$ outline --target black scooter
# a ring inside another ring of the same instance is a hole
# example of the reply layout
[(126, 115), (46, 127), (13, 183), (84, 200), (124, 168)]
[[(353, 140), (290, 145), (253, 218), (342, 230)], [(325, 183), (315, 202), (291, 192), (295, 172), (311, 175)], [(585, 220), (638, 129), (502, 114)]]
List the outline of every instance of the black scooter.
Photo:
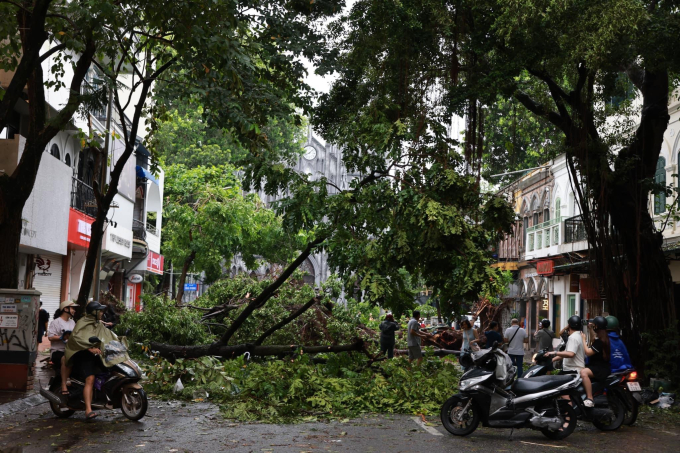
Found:
[[(474, 353), (468, 350), (461, 354), (460, 363), (469, 370), (461, 377), (459, 387), (460, 393), (449, 398), (441, 408), (441, 420), (446, 430), (455, 435), (462, 436), (468, 435), (475, 431), (480, 421), (484, 427), (503, 428), (527, 428), (539, 430), (548, 438), (557, 440), (566, 438), (576, 429), (577, 417), (575, 410), (563, 396), (574, 392), (581, 383), (581, 377), (576, 375), (554, 376), (543, 376), (530, 379), (518, 379), (513, 382), (516, 372), (509, 357), (495, 346)], [(512, 382), (510, 389), (505, 388)]]
[[(112, 409), (120, 408), (125, 417), (134, 421), (140, 420), (146, 414), (148, 407), (148, 399), (142, 387), (139, 383), (143, 376), (141, 369), (133, 360), (128, 360), (107, 368), (102, 365), (99, 373), (95, 375), (95, 381), (91, 406), (93, 410)], [(69, 394), (66, 402), (59, 396), (61, 389), (61, 377), (60, 370), (56, 370), (56, 376), (50, 379), (48, 389), (41, 388), (40, 393), (49, 401), (51, 409), (56, 416), (62, 418), (68, 418), (77, 411), (86, 410), (83, 398), (84, 383), (85, 379), (79, 375), (79, 371), (74, 366), (70, 378)], [(127, 349), (123, 343), (116, 341), (108, 342), (102, 351), (105, 358), (113, 358), (127, 353)], [(92, 336), (88, 341), (94, 346), (101, 343), (100, 339)]]
[[(594, 408), (587, 408), (583, 402), (586, 397), (584, 386), (580, 385), (572, 396), (579, 419), (591, 422), (599, 429), (605, 431), (612, 431), (617, 429), (628, 419), (631, 425), (637, 417), (637, 410), (633, 418), (632, 412), (635, 408), (628, 400), (624, 386), (621, 373), (609, 375), (605, 383), (592, 382)], [(527, 379), (534, 379), (546, 375), (555, 369), (552, 357), (546, 356), (548, 349), (544, 349), (535, 354), (533, 358), (533, 364), (523, 376)], [(562, 341), (556, 350), (562, 351), (566, 347)], [(626, 416), (628, 411), (631, 416)]]

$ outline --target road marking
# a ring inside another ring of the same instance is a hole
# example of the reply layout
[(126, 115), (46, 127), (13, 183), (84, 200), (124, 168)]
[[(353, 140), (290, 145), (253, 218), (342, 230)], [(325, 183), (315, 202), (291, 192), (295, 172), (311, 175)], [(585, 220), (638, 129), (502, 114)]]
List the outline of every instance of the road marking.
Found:
[(430, 426), (428, 426), (422, 421), (420, 417), (412, 417), (412, 418), (416, 424), (418, 424), (421, 428), (427, 432), (432, 435), (438, 436), (442, 436), (443, 434), (438, 431), (434, 428)]
[(524, 444), (540, 446), (556, 448), (568, 448), (565, 446), (561, 446), (545, 444), (535, 443), (523, 441), (519, 441)]

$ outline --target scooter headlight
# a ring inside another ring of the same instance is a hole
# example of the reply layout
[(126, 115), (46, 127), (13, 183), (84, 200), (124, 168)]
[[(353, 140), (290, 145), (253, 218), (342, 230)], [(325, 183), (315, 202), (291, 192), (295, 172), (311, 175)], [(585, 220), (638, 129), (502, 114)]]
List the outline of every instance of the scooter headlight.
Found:
[(484, 375), (467, 379), (464, 380), (460, 382), (459, 386), (459, 390), (465, 390), (486, 380), (490, 378), (491, 374), (487, 374), (489, 375)]

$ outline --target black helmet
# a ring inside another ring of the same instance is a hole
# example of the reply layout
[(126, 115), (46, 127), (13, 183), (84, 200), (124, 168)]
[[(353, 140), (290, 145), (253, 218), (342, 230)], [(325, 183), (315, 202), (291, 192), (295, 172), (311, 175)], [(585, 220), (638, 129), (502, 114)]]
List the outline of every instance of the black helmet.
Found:
[(97, 301), (92, 301), (87, 304), (86, 308), (86, 312), (87, 314), (91, 314), (96, 311), (100, 310), (104, 310), (108, 307), (106, 306), (101, 304)]
[(576, 315), (572, 316), (568, 319), (568, 326), (573, 330), (578, 331), (582, 331), (582, 321), (580, 316)]
[(548, 319), (543, 319), (541, 322), (542, 327), (545, 328), (549, 328), (551, 323), (550, 322)]
[(606, 329), (608, 324), (607, 319), (601, 316), (598, 316), (593, 319), (589, 321), (594, 324), (596, 330), (601, 330)]

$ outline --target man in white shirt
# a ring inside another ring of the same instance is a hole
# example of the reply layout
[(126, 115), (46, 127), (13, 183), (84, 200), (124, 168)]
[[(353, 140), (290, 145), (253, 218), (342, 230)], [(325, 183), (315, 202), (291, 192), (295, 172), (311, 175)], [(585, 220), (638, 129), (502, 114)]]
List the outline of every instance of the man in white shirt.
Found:
[(563, 371), (579, 373), (581, 369), (585, 367), (585, 353), (581, 336), (582, 328), (582, 322), (580, 316), (573, 316), (568, 319), (569, 335), (565, 350), (549, 352), (546, 356), (554, 356), (553, 361), (563, 360)]
[(524, 343), (528, 343), (528, 335), (525, 329), (520, 327), (518, 319), (514, 318), (511, 321), (511, 327), (505, 330), (504, 337), (505, 342), (509, 344), (508, 348), (508, 352), (513, 364), (517, 369), (517, 377), (522, 378), (523, 374)]

